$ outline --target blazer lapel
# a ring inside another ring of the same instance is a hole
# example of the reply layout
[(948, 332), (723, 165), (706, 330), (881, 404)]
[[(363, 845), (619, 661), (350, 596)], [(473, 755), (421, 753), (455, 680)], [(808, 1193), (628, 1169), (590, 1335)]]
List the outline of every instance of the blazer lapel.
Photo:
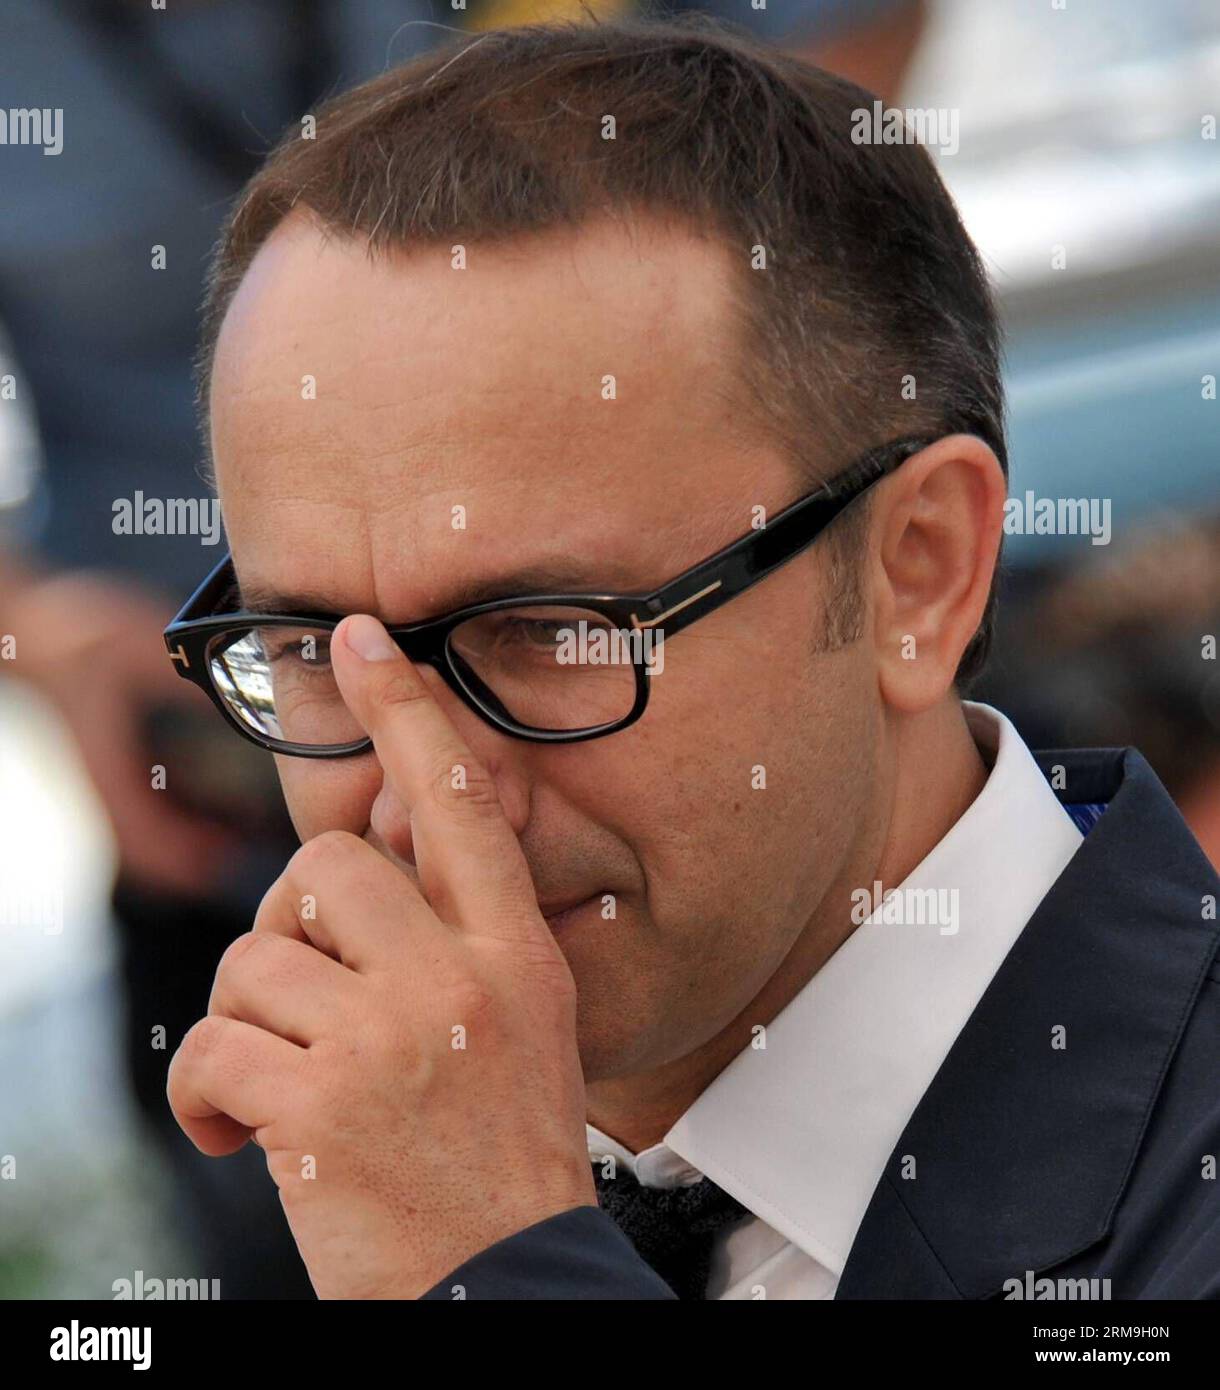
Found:
[(895, 1147), (856, 1236), (836, 1298), (983, 1298), (1000, 1292), (1006, 1279), (1053, 1267), (1105, 1236), (1187, 1017), (1218, 945), (1218, 924), (1203, 917), (1204, 897), (1217, 891), (1216, 876), (1145, 760), (1131, 749), (1044, 753), (1037, 760), (1064, 803), (1109, 803), (1031, 919), (959, 1036)]

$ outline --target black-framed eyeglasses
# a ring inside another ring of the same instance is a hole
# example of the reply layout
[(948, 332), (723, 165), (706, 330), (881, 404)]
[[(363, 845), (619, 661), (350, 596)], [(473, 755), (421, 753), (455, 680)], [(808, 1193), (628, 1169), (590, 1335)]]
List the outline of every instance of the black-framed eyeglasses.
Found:
[[(512, 737), (540, 743), (573, 743), (602, 737), (630, 726), (645, 713), (652, 678), (663, 666), (664, 642), (749, 588), (807, 549), (856, 498), (932, 441), (932, 437), (895, 440), (869, 451), (848, 470), (731, 544), (648, 594), (531, 594), (477, 603), (433, 619), (387, 630), (408, 659), (434, 667), (454, 693), (489, 724)], [(224, 610), (239, 594), (230, 556), (223, 558), (164, 631), (164, 640), (178, 674), (200, 686), (238, 733), (263, 748), (294, 757), (331, 758), (359, 755), (371, 743), (342, 701), (329, 664), (329, 637), (344, 615), (325, 613), (267, 614)]]

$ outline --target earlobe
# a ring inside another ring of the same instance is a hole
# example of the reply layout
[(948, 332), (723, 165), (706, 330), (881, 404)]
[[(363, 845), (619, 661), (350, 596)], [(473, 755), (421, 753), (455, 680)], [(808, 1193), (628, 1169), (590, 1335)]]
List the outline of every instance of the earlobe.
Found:
[(879, 490), (873, 519), (877, 543), (874, 594), (874, 629), (881, 689), (887, 704), (905, 712), (918, 712), (937, 703), (950, 691), (961, 656), (982, 621), (995, 570), (1001, 537), (1006, 481), (995, 452), (978, 437), (958, 434), (941, 439), (911, 459)]

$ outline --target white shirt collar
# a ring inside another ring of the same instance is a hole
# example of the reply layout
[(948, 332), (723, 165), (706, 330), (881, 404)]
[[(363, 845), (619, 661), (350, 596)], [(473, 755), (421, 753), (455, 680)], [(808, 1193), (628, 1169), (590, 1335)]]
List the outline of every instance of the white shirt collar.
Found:
[(589, 1125), (589, 1156), (611, 1154), (644, 1185), (673, 1186), (707, 1176), (837, 1276), (842, 1270), (875, 1186), (907, 1122), (1006, 954), (1081, 842), (1081, 834), (1058, 801), (1011, 722), (989, 706), (966, 702), (964, 708), (973, 737), (994, 765), (978, 798), (896, 891), (898, 904), (943, 889), (937, 901), (944, 907), (956, 888), (956, 920), (888, 926), (883, 911), (861, 924), (766, 1030), (765, 1049), (745, 1048), (655, 1145), (637, 1155)]

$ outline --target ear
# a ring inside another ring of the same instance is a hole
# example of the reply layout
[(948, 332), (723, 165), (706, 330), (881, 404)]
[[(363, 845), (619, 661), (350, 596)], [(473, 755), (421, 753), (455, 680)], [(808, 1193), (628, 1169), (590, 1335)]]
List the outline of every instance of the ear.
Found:
[(1002, 536), (1006, 481), (995, 453), (978, 437), (961, 434), (943, 438), (914, 456), (878, 487), (872, 520), (874, 579), (874, 631), (880, 688), (887, 705), (914, 714), (937, 704), (950, 690), (962, 654), (976, 632), (988, 599)]

